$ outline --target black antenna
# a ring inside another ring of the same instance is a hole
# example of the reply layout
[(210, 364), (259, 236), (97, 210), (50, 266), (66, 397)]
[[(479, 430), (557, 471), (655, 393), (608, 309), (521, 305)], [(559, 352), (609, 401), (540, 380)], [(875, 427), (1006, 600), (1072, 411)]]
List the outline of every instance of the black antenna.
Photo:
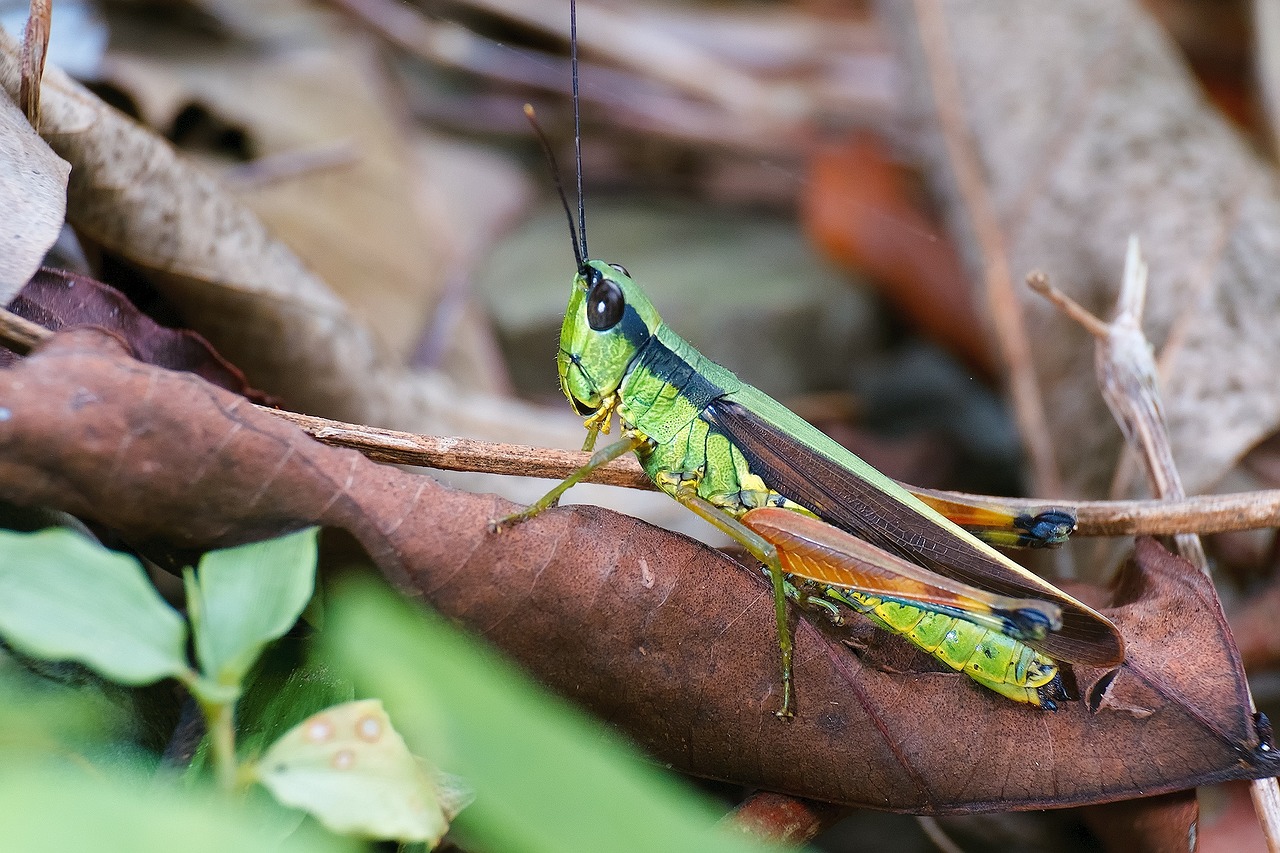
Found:
[[(578, 270), (585, 270), (585, 259), (584, 248), (580, 247), (578, 230), (566, 195), (558, 166), (550, 143), (539, 123), (533, 105), (525, 103), (524, 112), (539, 140), (546, 158), (560, 199), (568, 221), (571, 237), (571, 241)], [(584, 241), (581, 246), (586, 246)]]
[(585, 207), (584, 203), (580, 113), (578, 48), (576, 12), (576, 0), (570, 0), (571, 18), (571, 38), (570, 42), (575, 154), (576, 177), (578, 204), (578, 230), (580, 241), (580, 250), (575, 251), (579, 258), (579, 266), (589, 257), (587, 247), (585, 224)]

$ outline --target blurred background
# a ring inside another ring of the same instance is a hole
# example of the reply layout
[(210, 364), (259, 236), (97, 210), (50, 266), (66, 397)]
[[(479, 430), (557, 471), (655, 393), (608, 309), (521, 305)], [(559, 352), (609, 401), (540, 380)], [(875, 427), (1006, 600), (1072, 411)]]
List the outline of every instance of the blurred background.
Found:
[[(958, 3), (930, 19), (908, 2), (583, 2), (578, 2), (586, 227), (592, 255), (625, 265), (678, 333), (893, 476), (920, 486), (1068, 498), (1143, 495), (1142, 477), (1121, 464), (1121, 437), (1096, 392), (1090, 338), (1021, 286), (1034, 268), (1099, 314), (1110, 314), (1128, 234), (1140, 234), (1153, 267), (1148, 332), (1160, 354), (1175, 450), (1191, 491), (1274, 488), (1280, 475), (1274, 432), (1280, 412), (1273, 376), (1280, 221), (1273, 171), (1280, 60), (1280, 4), (1263, 0), (1157, 0), (1046, 5), (1034, 14)], [(552, 173), (521, 110), (534, 104), (572, 196), (573, 143), (567, 2), (348, 0), (55, 2), (49, 60), (193, 159), (260, 217), (313, 277), (288, 279), (246, 253), (244, 276), (191, 272), (173, 248), (112, 246), (107, 214), (59, 242), (54, 261), (110, 280), (157, 320), (200, 330), (257, 385), (297, 411), (396, 429), (577, 449), (584, 432), (558, 391), (553, 357), (574, 264)], [(1211, 551), (1262, 704), (1280, 697), (1271, 630), (1278, 548), (1270, 532), (1215, 536)], [(1009, 816), (948, 821), (967, 849), (1080, 849), (1075, 829)], [(570, 499), (607, 505), (698, 536), (706, 532), (664, 496), (581, 486)], [(932, 849), (912, 819), (869, 814), (832, 832), (827, 850), (857, 849), (844, 837), (893, 838), (893, 849)], [(548, 483), (482, 474), (448, 474), (451, 483), (528, 502)], [(182, 198), (191, 188), (149, 179), (149, 157), (139, 153), (113, 193)], [(1089, 543), (1056, 567), (1094, 580), (1107, 575), (1114, 560)], [(0, 20), (11, 35), (22, 32), (27, 2), (0, 2)], [(1235, 809), (1228, 791), (1205, 800), (1204, 825)], [(966, 158), (984, 186), (966, 185)]]

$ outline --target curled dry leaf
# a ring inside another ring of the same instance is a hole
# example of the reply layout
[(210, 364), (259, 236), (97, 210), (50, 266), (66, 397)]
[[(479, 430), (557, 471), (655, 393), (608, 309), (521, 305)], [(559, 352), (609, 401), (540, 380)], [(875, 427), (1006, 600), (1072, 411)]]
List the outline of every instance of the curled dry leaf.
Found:
[(763, 577), (690, 540), (597, 508), (559, 509), (497, 536), (487, 533), (487, 522), (510, 508), (494, 498), (447, 490), (428, 477), (372, 463), (355, 453), (321, 446), (293, 427), (194, 377), (143, 365), (124, 356), (115, 341), (89, 329), (62, 333), (17, 366), (0, 373), (0, 497), (22, 503), (54, 505), (118, 528), (137, 541), (160, 539), (190, 546), (225, 545), (317, 522), (351, 531), (392, 581), (485, 636), (552, 686), (622, 728), (661, 760), (693, 773), (823, 800), (909, 811), (940, 813), (1066, 805), (1181, 789), (1215, 780), (1274, 774), (1280, 762), (1259, 739), (1244, 701), (1244, 678), (1212, 590), (1197, 572), (1150, 540), (1142, 540), (1113, 607), (1106, 611), (1124, 633), (1130, 657), (1115, 674), (1077, 668), (1082, 700), (1051, 713), (1020, 707), (978, 689), (961, 676), (932, 671), (914, 656), (890, 671), (868, 664), (867, 653), (900, 642), (881, 633), (866, 637), (863, 656), (846, 642), (850, 634), (798, 619), (796, 673), (801, 712), (791, 724), (777, 720), (778, 662), (769, 591)]
[[(275, 403), (270, 397), (248, 385), (242, 373), (218, 354), (201, 336), (188, 330), (175, 330), (160, 325), (134, 307), (123, 294), (100, 281), (68, 271), (43, 268), (32, 277), (8, 306), (13, 313), (53, 331), (68, 327), (88, 326), (111, 332), (127, 344), (131, 354), (140, 361), (173, 370), (191, 372), (220, 387), (240, 394), (255, 402), (270, 405)], [(0, 350), (0, 365), (8, 365), (14, 356), (7, 350)]]
[(0, 302), (7, 302), (37, 270), (46, 253), (56, 240), (62, 227), (66, 206), (67, 181), (71, 166), (52, 151), (33, 129), (25, 116), (6, 93), (0, 92)]
[[(296, 33), (263, 49), (192, 51), (189, 43), (152, 38), (142, 42), (146, 51), (114, 50), (105, 75), (117, 86), (132, 95), (150, 128), (170, 128), (179, 112), (197, 106), (218, 121), (241, 130), (254, 160), (226, 173), (228, 190), (262, 219), (274, 235), (297, 252), (311, 270), (345, 301), (357, 322), (370, 329), (395, 361), (405, 362), (441, 290), (452, 234), (435, 222), (424, 221), (416, 203), (416, 185), (423, 180), (378, 58), (361, 37), (334, 26), (332, 17), (299, 15)], [(519, 204), (507, 193), (492, 196), (498, 203)]]
[[(967, 241), (971, 271), (979, 269), (968, 200), (956, 192), (940, 141), (948, 132), (973, 144), (986, 182), (1015, 282), (1035, 268), (1087, 308), (1113, 304), (1128, 235), (1139, 235), (1150, 264), (1151, 285), (1144, 327), (1160, 355), (1166, 409), (1174, 453), (1189, 493), (1210, 487), (1247, 449), (1280, 425), (1280, 395), (1262, 383), (1280, 358), (1280, 338), (1274, 334), (1280, 303), (1273, 272), (1280, 263), (1280, 189), (1271, 170), (1206, 101), (1170, 39), (1137, 3), (1094, 0), (997, 4), (966, 1), (945, 3), (883, 4), (901, 37), (918, 113), (932, 131), (919, 135), (959, 237)], [(1072, 494), (1102, 495), (1110, 479), (1123, 442), (1096, 389), (1091, 362), (1093, 350), (1084, 333), (1023, 287), (1019, 288), (1053, 437), (1070, 442), (1059, 461)], [(961, 126), (937, 125), (930, 66), (951, 68), (959, 81)], [(940, 19), (943, 41), (923, 43), (912, 11)]]

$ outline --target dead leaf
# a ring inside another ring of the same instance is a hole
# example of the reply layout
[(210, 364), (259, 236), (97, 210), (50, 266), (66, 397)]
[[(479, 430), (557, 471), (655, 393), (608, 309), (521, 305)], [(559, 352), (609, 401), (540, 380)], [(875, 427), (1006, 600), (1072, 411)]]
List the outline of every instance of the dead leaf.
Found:
[(8, 301), (36, 271), (61, 230), (65, 212), (68, 175), (72, 166), (55, 154), (33, 129), (24, 115), (7, 94), (0, 94), (0, 303)]
[[(112, 333), (128, 346), (131, 355), (141, 361), (171, 370), (191, 372), (218, 386), (265, 405), (275, 405), (275, 400), (248, 385), (243, 374), (218, 354), (202, 337), (192, 331), (170, 329), (160, 325), (141, 312), (119, 291), (91, 278), (67, 271), (42, 268), (23, 288), (9, 305), (7, 310), (53, 331), (69, 327), (92, 327)], [(6, 350), (0, 350), (0, 365), (10, 365), (13, 356)]]
[[(349, 306), (356, 321), (373, 331), (392, 359), (406, 361), (439, 294), (446, 266), (439, 261), (450, 249), (441, 232), (427, 228), (415, 205), (416, 170), (408, 140), (374, 53), (361, 38), (315, 26), (283, 44), (264, 49), (194, 50), (186, 43), (167, 44), (152, 30), (145, 53), (115, 51), (109, 55), (104, 76), (126, 92), (165, 93), (165, 97), (137, 97), (148, 125), (163, 133), (183, 110), (200, 109), (213, 121), (238, 130), (254, 160), (230, 172), (229, 189), (264, 221), (275, 236), (296, 252)], [(342, 161), (293, 174), (259, 177), (269, 163), (325, 150), (345, 151)]]
[[(1272, 281), (1280, 259), (1280, 188), (1273, 172), (1206, 101), (1169, 38), (1135, 1), (1091, 0), (1075, 3), (885, 3), (905, 48), (915, 114), (936, 131), (934, 108), (911, 8), (942, 18), (948, 57), (933, 56), (955, 70), (962, 95), (963, 134), (975, 148), (1000, 225), (1014, 281), (1037, 269), (1089, 309), (1114, 304), (1128, 235), (1138, 234), (1151, 266), (1150, 289), (1144, 327), (1160, 354), (1165, 404), (1176, 462), (1190, 493), (1202, 491), (1221, 477), (1246, 450), (1280, 425), (1280, 396), (1264, 384), (1280, 354), (1274, 323), (1280, 314), (1280, 293)], [(1092, 367), (1093, 347), (1086, 335), (1042, 300), (1019, 287), (1052, 433), (1060, 443), (1069, 437), (1070, 465), (1062, 465), (1071, 494), (1103, 495), (1115, 467), (1122, 440), (1096, 389)], [(966, 241), (971, 270), (979, 267), (966, 203), (956, 194), (938, 132), (918, 134), (958, 238)]]
[(1015, 705), (978, 688), (962, 676), (915, 669), (891, 674), (866, 666), (844, 642), (848, 633), (799, 620), (796, 671), (800, 713), (789, 725), (772, 716), (778, 701), (777, 650), (767, 583), (757, 574), (683, 537), (595, 508), (559, 509), (495, 537), (485, 525), (509, 506), (491, 497), (449, 491), (427, 477), (372, 463), (355, 453), (321, 446), (287, 424), (192, 376), (140, 365), (95, 331), (63, 332), (21, 364), (0, 373), (0, 496), (20, 503), (52, 505), (96, 519), (140, 542), (155, 540), (195, 547), (225, 545), (315, 522), (354, 533), (391, 580), (488, 638), (556, 689), (622, 728), (659, 759), (689, 772), (827, 801), (927, 813), (1058, 806), (1152, 794), (1220, 780), (1274, 774), (1280, 762), (1261, 744), (1243, 701), (1244, 679), (1208, 583), (1184, 562), (1145, 539), (1121, 589), (1120, 605), (1106, 611), (1125, 635), (1129, 659), (1114, 675), (1077, 668), (1083, 698), (1052, 714)]
[(118, 40), (139, 47), (113, 50), (101, 76), (132, 98), (147, 126), (164, 135), (180, 116), (197, 112), (217, 127), (231, 129), (253, 159), (230, 168), (218, 163), (230, 190), (347, 303), (357, 321), (370, 330), (397, 364), (418, 357), (420, 340), (429, 341), (431, 367), (443, 366), (463, 387), (492, 393), (507, 392), (487, 324), (471, 306), (467, 295), (468, 273), (480, 251), (531, 199), (531, 181), (513, 159), (410, 131), (395, 82), (370, 42), (333, 16), (297, 9), (289, 37), (241, 42), (173, 38), (173, 27), (132, 18), (123, 22), (131, 34)]

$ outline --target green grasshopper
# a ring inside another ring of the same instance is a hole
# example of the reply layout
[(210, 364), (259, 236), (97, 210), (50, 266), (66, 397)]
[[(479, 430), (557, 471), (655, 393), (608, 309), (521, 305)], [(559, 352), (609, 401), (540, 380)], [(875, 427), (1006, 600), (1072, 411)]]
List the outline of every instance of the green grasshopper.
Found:
[[(902, 636), (953, 669), (1015, 701), (1052, 710), (1063, 694), (1058, 661), (1113, 667), (1124, 659), (1123, 638), (1105, 617), (1014, 563), (981, 539), (1008, 545), (1057, 545), (1074, 527), (1074, 517), (1058, 510), (1019, 514), (997, 504), (949, 502), (929, 493), (916, 494), (876, 470), (779, 403), (704, 356), (669, 328), (623, 266), (590, 258), (586, 245), (577, 90), (576, 17), (570, 18), (578, 194), (577, 222), (556, 177), (567, 218), (577, 267), (563, 323), (557, 360), (560, 384), (574, 410), (585, 419), (587, 451), (617, 416), (622, 436), (527, 509), (495, 522), (495, 530), (528, 519), (555, 505), (566, 490), (612, 460), (632, 451), (656, 486), (736, 541), (764, 565), (772, 586), (782, 665), (781, 717), (793, 715), (792, 639), (787, 620), (787, 599), (822, 611), (839, 624), (844, 607), (864, 614), (877, 626)], [(557, 175), (549, 144), (533, 121)], [(943, 513), (974, 529), (976, 537)]]

